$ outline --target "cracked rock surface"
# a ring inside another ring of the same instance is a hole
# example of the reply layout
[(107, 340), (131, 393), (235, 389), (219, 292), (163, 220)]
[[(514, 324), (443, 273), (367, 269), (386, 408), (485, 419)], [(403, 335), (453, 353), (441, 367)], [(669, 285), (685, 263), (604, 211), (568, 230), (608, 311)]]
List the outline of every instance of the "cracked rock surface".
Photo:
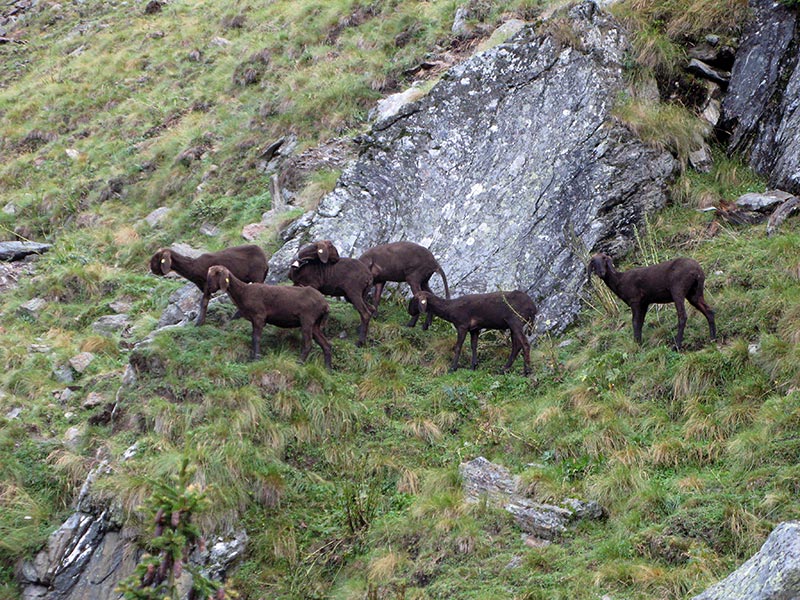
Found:
[[(563, 15), (575, 33), (568, 44), (549, 34), (547, 24), (526, 26), (509, 41), (453, 67), (427, 95), (376, 124), (362, 141), (361, 157), (344, 171), (334, 190), (323, 199), (317, 210), (304, 216), (285, 231), (285, 244), (270, 260), (270, 280), (285, 280), (289, 264), (299, 246), (311, 240), (332, 239), (343, 256), (358, 256), (368, 248), (388, 241), (411, 240), (430, 248), (446, 272), (453, 296), (514, 288), (528, 292), (540, 306), (538, 330), (563, 330), (577, 314), (586, 274), (580, 253), (599, 249), (619, 255), (631, 248), (635, 230), (646, 214), (665, 204), (667, 184), (677, 164), (670, 154), (646, 146), (610, 114), (624, 85), (622, 65), (628, 42), (617, 21), (587, 1)], [(438, 276), (430, 284), (441, 293)]]

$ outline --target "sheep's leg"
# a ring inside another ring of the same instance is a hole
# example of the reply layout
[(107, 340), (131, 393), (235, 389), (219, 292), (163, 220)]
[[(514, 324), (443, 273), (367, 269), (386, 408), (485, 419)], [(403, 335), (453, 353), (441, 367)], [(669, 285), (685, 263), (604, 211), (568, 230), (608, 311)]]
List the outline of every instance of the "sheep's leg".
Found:
[(300, 362), (303, 363), (305, 362), (311, 349), (312, 333), (312, 329), (311, 324), (305, 323), (301, 325), (302, 337), (302, 344), (300, 356)]
[(253, 323), (252, 334), (252, 343), (251, 360), (257, 360), (261, 358), (260, 347), (261, 336), (263, 329), (263, 324), (259, 325)]
[[(430, 311), (428, 311), (427, 316), (425, 322), (422, 327), (423, 330), (427, 330), (430, 326), (432, 322), (433, 317), (433, 313)], [(421, 283), (420, 289), (427, 292), (432, 293), (432, 291), (429, 285), (429, 278)]]
[(450, 368), (450, 372), (457, 370), (460, 357), (461, 349), (465, 340), (467, 333), (467, 328), (457, 328), (457, 339), (456, 341), (454, 358)]
[(380, 282), (375, 284), (373, 295), (373, 303), (376, 315), (377, 313), (379, 304), (381, 297), (385, 284), (384, 282)]
[(201, 299), (200, 310), (198, 316), (196, 320), (196, 325), (201, 326), (204, 324), (206, 316), (208, 304), (210, 299), (210, 295), (206, 295), (205, 292)]
[(325, 320), (324, 318), (315, 323), (312, 329), (312, 336), (321, 348), (323, 352), (325, 365), (329, 370), (332, 368), (331, 363), (331, 345), (323, 334), (322, 329)]
[(526, 335), (521, 331), (519, 338), (522, 345), (524, 366), (523, 371), (524, 375), (528, 376), (531, 372), (530, 361), (530, 344)]
[[(361, 320), (358, 331), (358, 340), (355, 346), (360, 347), (365, 344), (368, 332), (368, 328), (373, 309), (364, 299), (361, 295), (353, 294), (347, 296), (348, 301), (352, 304), (358, 312)], [(363, 293), (367, 293), (365, 289)]]
[(479, 330), (470, 330), (471, 356), (471, 369), (474, 370), (476, 369), (478, 363), (477, 354), (478, 339), (479, 335)]
[[(412, 296), (415, 297), (417, 293), (424, 289), (414, 282), (408, 282), (411, 288)], [(414, 328), (419, 318), (419, 311), (416, 315), (412, 315), (412, 317), (407, 324), (407, 327)], [(423, 330), (427, 329), (430, 319), (432, 319), (432, 315), (429, 311), (426, 318), (426, 322), (423, 326)]]
[(642, 344), (642, 333), (643, 325), (648, 307), (648, 305), (634, 304), (631, 306), (632, 312), (632, 317), (634, 336), (635, 342), (640, 345)]
[(692, 298), (687, 298), (691, 305), (693, 306), (704, 315), (708, 322), (710, 334), (710, 338), (712, 341), (716, 340), (715, 313), (705, 301), (701, 293)]
[(683, 296), (679, 297), (674, 300), (678, 317), (678, 329), (675, 346), (676, 350), (680, 351), (682, 347), (682, 343), (685, 327), (687, 320), (687, 315)]

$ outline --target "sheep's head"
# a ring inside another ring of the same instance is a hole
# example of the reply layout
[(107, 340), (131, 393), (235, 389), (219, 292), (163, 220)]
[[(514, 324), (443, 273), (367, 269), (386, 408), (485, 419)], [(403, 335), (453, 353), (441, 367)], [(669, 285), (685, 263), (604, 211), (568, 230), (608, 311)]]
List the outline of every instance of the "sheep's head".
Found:
[(592, 273), (595, 272), (601, 279), (605, 278), (607, 274), (613, 267), (613, 262), (610, 256), (604, 253), (598, 253), (593, 256), (590, 261), (587, 268), (587, 282), (590, 282)]
[(334, 245), (330, 240), (324, 240), (308, 244), (300, 248), (291, 266), (297, 268), (314, 261), (318, 261), (324, 264), (335, 264), (340, 258), (338, 251)]
[(206, 292), (212, 294), (219, 290), (227, 292), (231, 276), (230, 272), (225, 266), (215, 265), (208, 269), (206, 280)]
[[(430, 292), (420, 291), (414, 297), (411, 301), (413, 303), (416, 299), (416, 307), (419, 312), (423, 314), (427, 314), (428, 310), (428, 302), (432, 295)], [(409, 312), (413, 316), (411, 303), (409, 305)]]
[(150, 263), (150, 268), (151, 272), (157, 275), (166, 275), (171, 269), (171, 253), (169, 249), (159, 249), (152, 257)]

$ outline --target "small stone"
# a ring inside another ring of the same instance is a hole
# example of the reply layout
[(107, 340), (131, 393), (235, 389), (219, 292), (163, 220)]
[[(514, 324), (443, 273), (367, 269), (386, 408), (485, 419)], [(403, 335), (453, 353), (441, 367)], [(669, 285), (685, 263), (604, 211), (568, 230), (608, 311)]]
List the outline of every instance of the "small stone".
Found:
[(752, 343), (748, 345), (748, 354), (752, 357), (756, 356), (760, 354), (761, 348), (760, 343)]
[(66, 403), (76, 394), (71, 388), (67, 387), (59, 392), (58, 398), (62, 404)]
[(763, 212), (769, 212), (780, 204), (793, 197), (791, 194), (781, 190), (771, 190), (761, 193), (747, 193), (740, 196), (736, 201), (736, 205), (741, 208)]
[(134, 457), (138, 452), (138, 442), (132, 445), (125, 450), (121, 457), (121, 461), (125, 461), (130, 459)]
[(242, 236), (245, 240), (250, 241), (254, 241), (258, 238), (267, 230), (267, 226), (262, 223), (253, 223), (247, 225), (243, 227)]
[(10, 215), (14, 216), (17, 212), (17, 207), (11, 201), (4, 206), (2, 210), (4, 214)]
[(150, 227), (155, 227), (160, 224), (170, 211), (169, 207), (160, 207), (149, 213), (145, 218), (145, 220)]
[(69, 359), (69, 363), (72, 368), (79, 374), (84, 372), (89, 365), (95, 358), (94, 354), (87, 352), (83, 352), (76, 355)]
[(22, 304), (19, 308), (19, 312), (24, 316), (33, 317), (31, 318), (37, 319), (41, 310), (46, 306), (47, 302), (41, 298), (34, 298)]
[(715, 46), (719, 44), (720, 39), (718, 35), (710, 34), (705, 37), (705, 41), (712, 46)]
[(190, 51), (188, 55), (188, 59), (191, 61), (196, 62), (201, 62), (202, 58), (202, 53), (199, 49), (195, 49), (191, 51)]
[(220, 47), (223, 47), (230, 46), (232, 42), (222, 37), (217, 36), (217, 37), (212, 38), (210, 43), (216, 45)]
[(135, 384), (137, 380), (136, 373), (135, 369), (133, 368), (131, 364), (127, 364), (124, 372), (122, 378), (122, 384), (129, 387)]
[(72, 148), (67, 148), (66, 150), (65, 148), (65, 153), (69, 158), (73, 160), (77, 160), (80, 156), (80, 152), (76, 149)]
[(80, 426), (73, 426), (66, 430), (63, 437), (63, 442), (65, 446), (69, 449), (73, 451), (77, 450), (82, 432)]
[(221, 232), (220, 228), (212, 224), (207, 223), (203, 223), (199, 230), (200, 233), (207, 236), (212, 237), (218, 236)]
[(57, 382), (64, 384), (70, 384), (74, 382), (74, 378), (72, 369), (67, 365), (60, 365), (55, 367), (54, 367), (52, 372), (54, 377)]
[(31, 344), (28, 349), (32, 352), (43, 353), (47, 353), (51, 351), (51, 347), (47, 345), (43, 344)]
[(90, 392), (82, 404), (83, 408), (93, 408), (100, 405), (105, 402), (105, 398), (102, 394), (95, 392)]
[(22, 409), (18, 407), (12, 409), (4, 415), (7, 420), (13, 420), (18, 418), (22, 411)]
[(108, 315), (101, 317), (92, 323), (91, 327), (95, 332), (103, 334), (112, 334), (118, 332), (124, 332), (130, 325), (128, 314)]
[(130, 301), (122, 300), (117, 300), (110, 303), (109, 306), (116, 314), (122, 314), (127, 313), (132, 309), (132, 304)]
[(75, 417), (75, 413), (71, 411), (68, 411), (64, 413), (64, 416), (65, 420), (70, 421), (72, 421)]
[(702, 173), (709, 173), (713, 165), (713, 158), (709, 147), (705, 145), (703, 147), (695, 151), (689, 153), (689, 158), (688, 156), (689, 163), (695, 171)]
[(731, 73), (730, 72), (712, 67), (706, 63), (697, 59), (691, 59), (687, 65), (686, 70), (694, 74), (705, 78), (725, 86), (730, 82)]

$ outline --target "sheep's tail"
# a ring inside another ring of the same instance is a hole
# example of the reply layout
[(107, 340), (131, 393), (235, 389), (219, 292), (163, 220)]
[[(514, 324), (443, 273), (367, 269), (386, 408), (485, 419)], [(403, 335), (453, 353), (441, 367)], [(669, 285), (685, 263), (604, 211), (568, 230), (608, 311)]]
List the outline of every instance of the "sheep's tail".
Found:
[(443, 282), (444, 287), (445, 291), (445, 295), (446, 299), (450, 300), (450, 294), (447, 279), (443, 270), (438, 264), (436, 271), (440, 276)]

